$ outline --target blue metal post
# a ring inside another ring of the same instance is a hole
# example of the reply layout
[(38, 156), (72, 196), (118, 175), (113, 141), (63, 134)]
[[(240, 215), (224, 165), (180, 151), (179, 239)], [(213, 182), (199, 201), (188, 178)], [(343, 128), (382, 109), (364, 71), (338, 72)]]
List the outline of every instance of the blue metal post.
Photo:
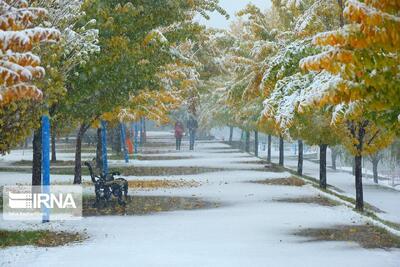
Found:
[(129, 163), (129, 157), (127, 148), (126, 143), (126, 133), (125, 124), (121, 123), (120, 125), (121, 129), (121, 147), (124, 153), (125, 162), (128, 163)]
[(134, 128), (135, 126), (134, 135), (134, 150), (135, 156), (138, 152), (138, 147), (139, 137), (138, 139), (139, 135), (139, 124), (136, 122), (135, 121)]
[[(42, 116), (42, 192), (45, 194), (50, 194), (50, 121), (48, 116)], [(45, 208), (43, 210), (43, 217), (42, 219), (43, 223), (49, 222), (50, 218), (50, 213), (49, 209)]]
[(103, 174), (106, 175), (107, 175), (108, 171), (108, 167), (107, 150), (107, 122), (105, 121), (101, 121), (102, 131), (102, 156)]

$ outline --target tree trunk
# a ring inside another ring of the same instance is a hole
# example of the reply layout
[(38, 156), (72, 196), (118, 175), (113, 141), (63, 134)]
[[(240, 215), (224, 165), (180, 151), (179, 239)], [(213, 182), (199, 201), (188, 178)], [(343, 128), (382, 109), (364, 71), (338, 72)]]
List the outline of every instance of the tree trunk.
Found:
[(268, 135), (268, 139), (267, 143), (268, 141), (267, 150), (267, 163), (270, 164), (272, 159), (271, 158), (272, 141), (272, 136), (270, 135)]
[[(51, 161), (52, 163), (56, 163), (57, 162), (56, 151), (56, 147), (57, 129), (57, 125), (55, 121), (52, 121), (51, 124), (50, 132), (51, 146)], [(50, 107), (49, 112), (50, 118), (53, 118), (57, 108), (57, 104), (54, 104)]]
[(336, 163), (338, 154), (337, 150), (333, 147), (331, 147), (331, 154), (332, 168), (333, 170), (337, 170), (337, 165)]
[(42, 129), (40, 128), (35, 131), (34, 130), (33, 140), (32, 145), (33, 143), (33, 150), (32, 171), (32, 184), (33, 186), (37, 186), (41, 185), (41, 176), (42, 154), (42, 133), (41, 135)]
[(373, 178), (375, 183), (378, 184), (379, 182), (378, 171), (378, 167), (379, 161), (375, 156), (372, 161), (373, 169)]
[(141, 144), (142, 144), (146, 143), (147, 135), (146, 124), (146, 120), (145, 118), (141, 118), (141, 126), (142, 124), (141, 131), (142, 129), (141, 134)]
[(280, 166), (284, 166), (284, 140), (282, 136), (280, 136), (279, 143), (279, 164)]
[(258, 157), (259, 155), (259, 138), (258, 131), (254, 131), (255, 136), (255, 140), (254, 144), (255, 148), (255, 156)]
[(96, 168), (102, 170), (102, 130), (103, 129), (99, 128), (97, 130), (97, 137), (96, 154)]
[(249, 153), (250, 151), (250, 131), (246, 131), (245, 134), (245, 151)]
[(341, 29), (343, 27), (345, 23), (344, 21), (344, 17), (343, 13), (344, 9), (343, 0), (338, 0), (338, 4), (340, 8), (340, 12), (339, 17), (340, 25)]
[[(350, 124), (350, 130), (353, 136), (353, 137), (357, 138), (357, 143), (355, 146), (357, 153), (354, 159), (355, 176), (356, 198), (356, 210), (363, 211), (364, 209), (363, 193), (362, 176), (362, 154), (364, 147), (365, 129), (368, 125), (370, 121), (364, 121), (359, 123), (357, 128), (354, 123)], [(371, 138), (370, 142), (373, 140)], [(355, 130), (358, 128), (358, 131)]]
[(297, 171), (298, 175), (302, 176), (303, 174), (303, 142), (302, 140), (298, 140), (298, 166)]
[(118, 127), (113, 127), (110, 132), (111, 137), (111, 143), (112, 151), (119, 155), (121, 154), (121, 138)]
[(363, 198), (363, 194), (362, 175), (362, 156), (356, 156), (355, 159), (355, 176), (356, 196), (356, 209), (360, 211), (363, 211), (364, 207)]
[(146, 122), (146, 118), (144, 118), (143, 122), (144, 136), (144, 141), (143, 139), (144, 143), (146, 143), (147, 139), (147, 131)]
[(233, 133), (234, 127), (232, 126), (230, 126), (229, 142), (230, 146), (231, 145), (233, 141)]
[(122, 140), (119, 127), (118, 126), (113, 129), (114, 133), (115, 143), (114, 142), (115, 148), (115, 152), (119, 155), (121, 155), (122, 151)]
[(83, 136), (86, 131), (88, 128), (88, 126), (84, 124), (81, 124), (81, 125), (78, 132), (76, 140), (75, 162), (74, 184), (81, 184), (82, 180), (82, 172), (81, 165), (82, 167), (81, 156), (82, 142)]
[(52, 163), (56, 163), (57, 160), (56, 155), (56, 130), (54, 126), (52, 127), (51, 136), (51, 161)]
[(320, 147), (320, 186), (322, 189), (326, 189), (327, 187), (327, 172), (326, 168), (327, 154), (327, 149), (328, 145), (324, 144), (321, 144)]
[(244, 150), (245, 148), (245, 142), (243, 142), (245, 134), (244, 130), (242, 128), (241, 134), (239, 148), (240, 149)]

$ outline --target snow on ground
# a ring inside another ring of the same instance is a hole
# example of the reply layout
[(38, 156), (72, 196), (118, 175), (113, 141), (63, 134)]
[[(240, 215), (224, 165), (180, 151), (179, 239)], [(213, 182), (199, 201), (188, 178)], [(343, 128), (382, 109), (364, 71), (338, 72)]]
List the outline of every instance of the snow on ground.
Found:
[[(385, 212), (376, 214), (382, 218), (393, 222), (400, 223), (400, 207), (399, 203), (400, 197), (400, 191), (383, 186), (375, 185), (371, 179), (363, 179), (364, 191), (364, 200), (374, 206)], [(327, 171), (327, 180), (329, 184), (334, 186), (343, 191), (347, 195), (355, 198), (355, 180), (353, 175), (347, 172), (339, 171), (335, 171), (328, 168)], [(319, 165), (310, 161), (304, 161), (304, 174), (318, 179), (319, 175)], [(297, 167), (297, 160), (295, 159), (285, 158), (285, 166), (295, 170)]]
[(155, 139), (160, 138), (160, 139), (164, 137), (164, 138), (167, 137), (169, 138), (170, 137), (174, 134), (173, 133), (172, 131), (147, 131), (146, 133), (147, 137), (150, 137)]
[[(32, 161), (33, 155), (32, 149), (26, 149), (24, 150), (12, 150), (9, 154), (2, 156), (0, 156), (0, 167), (5, 167), (10, 165), (8, 164), (15, 162), (23, 160), (30, 161)], [(75, 154), (73, 153), (65, 153), (61, 151), (58, 151), (57, 158), (57, 160), (64, 160), (66, 161), (75, 159)], [(88, 159), (92, 159), (95, 155), (95, 153), (82, 153), (82, 158), (83, 160)]]
[[(0, 186), (11, 185), (22, 184), (22, 185), (31, 183), (32, 175), (31, 173), (5, 172), (0, 172)], [(71, 185), (73, 180), (73, 175), (51, 175), (51, 182), (54, 183), (60, 183), (67, 182), (71, 181)], [(85, 178), (89, 181), (89, 177), (84, 177), (83, 176), (83, 180), (87, 180)]]
[[(212, 148), (221, 148), (221, 144), (209, 143), (200, 143), (197, 148), (197, 152), (180, 152), (184, 154), (189, 154), (195, 158), (186, 160), (150, 161), (145, 163), (146, 166), (188, 166), (197, 162), (202, 166), (218, 165), (228, 170), (195, 175), (161, 176), (156, 178), (197, 180), (203, 183), (201, 187), (160, 190), (148, 192), (133, 192), (143, 195), (194, 196), (221, 203), (222, 207), (204, 210), (167, 212), (143, 216), (129, 216), (91, 217), (71, 222), (53, 222), (48, 225), (20, 222), (0, 221), (1, 228), (14, 229), (24, 229), (49, 227), (57, 230), (86, 231), (91, 238), (81, 244), (52, 248), (17, 247), (0, 250), (0, 265), (9, 266), (188, 266), (322, 266), (326, 267), (349, 266), (399, 266), (400, 258), (400, 250), (364, 249), (354, 243), (342, 242), (306, 242), (304, 238), (294, 236), (290, 233), (302, 228), (317, 227), (326, 227), (342, 224), (363, 224), (366, 219), (345, 206), (331, 207), (324, 207), (316, 205), (279, 203), (272, 200), (282, 198), (317, 195), (318, 191), (311, 186), (297, 187), (271, 186), (249, 183), (245, 181), (273, 178), (288, 177), (290, 173), (275, 173), (257, 170), (249, 170), (249, 164), (244, 164), (247, 169), (240, 169), (236, 163), (241, 153), (216, 153)], [(29, 181), (31, 174), (20, 174), (0, 173), (0, 181), (10, 180)], [(306, 163), (306, 172), (313, 172), (312, 166)], [(68, 176), (53, 176), (53, 180), (68, 178)], [(128, 179), (149, 179), (149, 177), (128, 177)]]
[[(383, 186), (396, 190), (400, 191), (400, 184), (396, 184), (400, 181), (399, 178), (394, 176), (385, 174), (379, 173), (379, 186)], [(363, 178), (366, 179), (373, 180), (373, 173), (370, 169), (363, 168)], [(340, 166), (336, 168), (338, 169), (348, 173), (352, 173), (352, 167), (346, 166)]]
[(200, 158), (173, 160), (133, 160), (127, 164), (122, 160), (110, 160), (110, 166), (128, 166), (130, 165), (140, 167), (149, 167), (153, 166), (164, 167), (201, 167), (218, 168), (241, 169), (264, 169), (264, 166), (254, 163), (255, 164), (247, 163), (252, 161), (248, 161), (245, 163), (241, 163), (242, 161), (240, 159), (236, 158), (223, 157), (223, 155), (218, 157)]

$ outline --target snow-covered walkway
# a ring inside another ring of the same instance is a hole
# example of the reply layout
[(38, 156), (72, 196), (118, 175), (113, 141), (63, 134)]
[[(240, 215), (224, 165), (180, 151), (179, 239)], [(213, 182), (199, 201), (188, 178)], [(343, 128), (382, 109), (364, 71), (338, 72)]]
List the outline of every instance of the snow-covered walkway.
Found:
[[(305, 228), (360, 224), (367, 223), (366, 219), (345, 206), (325, 207), (311, 204), (287, 203), (277, 202), (273, 199), (306, 196), (316, 196), (319, 192), (310, 185), (299, 187), (271, 186), (250, 183), (246, 181), (290, 177), (289, 173), (266, 172), (262, 165), (255, 164), (256, 159), (218, 142), (202, 142), (197, 145), (195, 152), (183, 151), (179, 153), (172, 152), (165, 148), (166, 153), (162, 153), (161, 148), (159, 155), (187, 156), (191, 158), (176, 160), (132, 161), (135, 166), (160, 166), (169, 167), (191, 166), (214, 167), (224, 170), (194, 175), (160, 176), (155, 178), (195, 180), (203, 182), (203, 186), (192, 188), (165, 189), (147, 192), (133, 192), (142, 195), (194, 196), (221, 203), (219, 208), (202, 210), (167, 212), (143, 216), (132, 216), (88, 217), (79, 221), (55, 223), (45, 226), (39, 224), (19, 223), (0, 220), (0, 227), (8, 229), (39, 228), (48, 227), (59, 230), (76, 231), (86, 231), (91, 238), (80, 244), (54, 248), (15, 247), (0, 250), (0, 266), (175, 266), (305, 266), (335, 266), (379, 266), (396, 267), (400, 266), (400, 250), (364, 249), (355, 243), (339, 242), (304, 242), (308, 239), (292, 235), (294, 231)], [(30, 174), (12, 173), (0, 173), (0, 184), (29, 182)], [(159, 135), (153, 134), (151, 141), (167, 141), (168, 134)], [(72, 176), (58, 175), (52, 177), (56, 181), (69, 181)], [(312, 175), (313, 169), (307, 163), (305, 172)], [(128, 179), (154, 179), (155, 177), (132, 177)], [(121, 161), (112, 161), (114, 165), (124, 164)], [(253, 161), (253, 163), (242, 163), (245, 161)]]

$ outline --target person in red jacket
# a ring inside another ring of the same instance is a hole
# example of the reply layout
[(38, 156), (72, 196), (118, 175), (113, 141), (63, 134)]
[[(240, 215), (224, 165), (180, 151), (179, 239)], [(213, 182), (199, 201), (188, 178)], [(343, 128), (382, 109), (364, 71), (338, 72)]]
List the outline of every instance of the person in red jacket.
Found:
[(180, 150), (181, 148), (181, 144), (184, 131), (183, 124), (179, 121), (175, 123), (175, 130), (176, 146), (176, 150)]

